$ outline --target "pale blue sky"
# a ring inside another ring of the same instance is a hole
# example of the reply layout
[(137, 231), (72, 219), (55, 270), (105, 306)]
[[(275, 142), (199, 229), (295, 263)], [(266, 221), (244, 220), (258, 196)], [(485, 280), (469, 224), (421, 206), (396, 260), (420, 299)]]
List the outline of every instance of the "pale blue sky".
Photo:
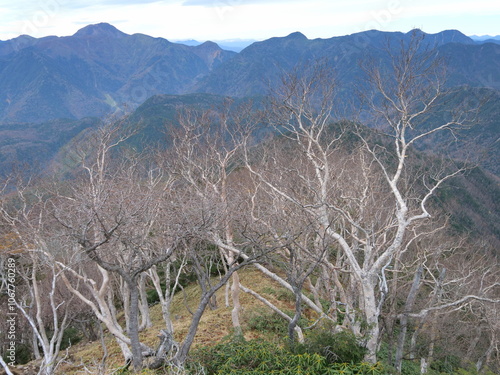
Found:
[(449, 29), (457, 29), (468, 35), (500, 35), (500, 1), (468, 0), (313, 0), (305, 1), (289, 0), (142, 0), (0, 0), (0, 40), (6, 40), (24, 34), (40, 37), (50, 35), (64, 36), (73, 34), (84, 25), (107, 21), (128, 34), (141, 33), (172, 40), (189, 39), (205, 40), (252, 39), (262, 40), (275, 36), (284, 36), (299, 30), (311, 39), (344, 35), (371, 29), (405, 32), (417, 27), (430, 34)]

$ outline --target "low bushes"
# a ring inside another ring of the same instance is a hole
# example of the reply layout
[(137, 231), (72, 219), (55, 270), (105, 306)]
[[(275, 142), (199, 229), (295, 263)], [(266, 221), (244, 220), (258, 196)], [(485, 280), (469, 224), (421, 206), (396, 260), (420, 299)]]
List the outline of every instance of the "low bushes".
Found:
[(360, 363), (366, 353), (366, 349), (359, 344), (353, 333), (344, 331), (334, 334), (326, 330), (315, 330), (307, 336), (304, 344), (296, 344), (293, 349), (293, 353), (300, 354), (313, 353), (321, 355), (329, 363)]
[(293, 353), (288, 349), (266, 341), (258, 340), (246, 341), (241, 338), (232, 341), (224, 342), (212, 347), (200, 349), (194, 353), (193, 360), (199, 362), (205, 367), (207, 374), (228, 375), (265, 375), (269, 374), (288, 375), (306, 374), (311, 375), (334, 375), (338, 374), (351, 375), (383, 375), (381, 364), (355, 363), (331, 363), (327, 358), (320, 354), (306, 352), (305, 347), (302, 353)]

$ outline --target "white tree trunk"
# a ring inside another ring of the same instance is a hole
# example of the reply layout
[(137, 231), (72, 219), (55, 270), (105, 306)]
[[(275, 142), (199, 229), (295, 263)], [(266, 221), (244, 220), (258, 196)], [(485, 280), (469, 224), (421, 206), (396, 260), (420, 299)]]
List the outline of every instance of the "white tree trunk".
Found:
[(139, 304), (139, 308), (141, 316), (141, 323), (139, 329), (141, 331), (148, 328), (152, 327), (152, 323), (150, 313), (149, 307), (147, 299), (146, 284), (146, 274), (141, 274), (139, 282), (139, 291), (140, 295)]
[(174, 330), (170, 312), (170, 303), (171, 305), (170, 290), (169, 291), (171, 279), (170, 276), (170, 268), (168, 264), (165, 267), (165, 276), (166, 290), (164, 293), (161, 287), (160, 277), (159, 277), (156, 266), (153, 266), (148, 272), (159, 298), (162, 311), (162, 314), (166, 329), (170, 334), (173, 334)]
[(235, 271), (232, 276), (231, 294), (233, 303), (233, 308), (231, 313), (234, 332), (237, 336), (242, 334), (242, 330), (239, 318), (239, 315), (241, 310), (241, 306), (239, 297), (240, 281), (239, 276), (237, 271)]
[(365, 321), (367, 327), (366, 334), (367, 338), (366, 345), (367, 352), (365, 356), (365, 361), (372, 363), (377, 362), (377, 349), (379, 337), (379, 317), (378, 306), (375, 294), (377, 279), (373, 277), (366, 277), (362, 283), (362, 290), (364, 306), (364, 310), (363, 310)]

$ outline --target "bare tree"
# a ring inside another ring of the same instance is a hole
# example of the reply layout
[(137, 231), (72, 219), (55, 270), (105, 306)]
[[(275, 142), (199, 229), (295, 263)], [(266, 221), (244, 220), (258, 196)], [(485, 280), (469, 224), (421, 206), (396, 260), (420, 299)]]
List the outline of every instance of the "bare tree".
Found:
[[(163, 319), (165, 323), (167, 332), (172, 335), (174, 334), (174, 329), (170, 312), (171, 303), (175, 293), (180, 285), (180, 278), (185, 271), (188, 257), (178, 250), (172, 260), (168, 260), (161, 264), (157, 264), (152, 267), (146, 272), (152, 281), (158, 296), (162, 311)], [(163, 279), (164, 287), (162, 287), (162, 280), (158, 269), (161, 265), (163, 269)]]
[[(130, 134), (114, 125), (97, 130), (94, 146), (81, 147), (74, 180), (49, 188), (28, 205), (25, 195), (19, 212), (0, 208), (4, 220), (31, 253), (29, 282), (33, 289), (36, 312), (40, 295), (36, 282), (37, 267), (42, 265), (51, 276), (48, 303), (59, 336), (48, 341), (44, 336), (38, 316), (25, 313), (47, 358), (56, 358), (68, 314), (60, 312), (67, 306), (53, 296), (57, 284), (64, 283), (70, 292), (84, 302), (115, 337), (126, 360), (138, 371), (143, 367), (143, 356), (157, 356), (151, 367), (158, 367), (167, 360), (179, 366), (185, 363), (203, 313), (212, 302), (217, 290), (231, 282), (233, 328), (241, 334), (239, 289), (258, 298), (288, 321), (290, 341), (303, 337), (299, 322), (304, 306), (335, 323), (334, 331), (349, 329), (367, 346), (366, 360), (374, 363), (382, 335), (381, 318), (400, 328), (395, 351), (395, 365), (400, 372), (407, 341), (411, 357), (416, 339), (426, 336), (430, 342), (423, 357), (423, 372), (433, 359), (444, 312), (460, 318), (462, 309), (470, 309), (482, 323), (466, 351), (480, 369), (498, 355), (497, 290), (496, 273), (487, 268), (473, 265), (474, 272), (464, 273), (453, 267), (456, 249), (443, 256), (447, 242), (428, 242), (442, 227), (442, 222), (432, 217), (431, 199), (443, 183), (461, 172), (461, 168), (435, 160), (425, 167), (413, 160), (415, 144), (430, 136), (467, 125), (473, 110), (441, 112), (444, 122), (428, 126), (429, 115), (442, 110), (443, 85), (440, 65), (417, 37), (407, 43), (402, 43), (398, 51), (389, 49), (390, 66), (365, 65), (367, 80), (365, 101), (371, 113), (369, 120), (378, 129), (377, 133), (345, 120), (332, 123), (337, 85), (330, 67), (322, 62), (284, 75), (264, 119), (251, 116), (249, 107), (232, 112), (231, 103), (219, 111), (180, 110), (179, 124), (169, 128), (171, 148), (159, 158), (147, 158), (123, 147)], [(174, 340), (169, 306), (188, 262), (197, 272), (202, 294), (184, 341), (178, 345)], [(250, 264), (295, 294), (294, 317), (290, 317), (272, 303), (240, 283), (237, 270)], [(156, 351), (139, 341), (139, 331), (150, 325), (145, 286), (149, 276), (159, 296), (165, 323), (160, 347)], [(263, 120), (275, 133), (258, 145), (252, 137), (255, 125)], [(125, 311), (125, 330), (118, 322), (114, 298), (118, 295)], [(224, 271), (215, 282), (209, 271), (214, 263), (224, 264)], [(283, 277), (268, 267), (268, 263), (278, 264), (287, 276)], [(480, 283), (475, 283), (479, 270), (485, 271)], [(408, 340), (410, 324), (418, 326)], [(487, 340), (482, 337), (486, 327), (491, 330)], [(305, 297), (304, 288), (311, 290), (313, 298)], [(326, 310), (322, 305), (324, 298), (330, 303)], [(160, 280), (160, 266), (164, 271), (164, 280)], [(405, 301), (402, 309), (397, 306), (397, 301)]]
[(43, 186), (37, 187), (29, 182), (17, 181), (17, 190), (10, 198), (2, 201), (0, 207), (0, 216), (6, 224), (9, 232), (16, 239), (11, 242), (9, 251), (17, 257), (16, 272), (18, 283), (14, 302), (21, 314), (27, 321), (33, 333), (34, 340), (32, 344), (36, 354), (40, 345), (42, 355), (39, 373), (49, 375), (54, 373), (60, 363), (59, 355), (64, 332), (68, 325), (68, 319), (72, 302), (71, 296), (63, 295), (59, 292), (62, 286), (61, 273), (56, 264), (56, 260), (64, 256), (64, 245), (60, 242), (57, 234), (54, 230), (52, 221), (46, 209), (47, 202), (45, 198), (46, 192)]
[[(220, 229), (225, 228), (226, 202), (209, 189), (220, 188), (217, 184), (197, 183), (188, 179), (201, 177), (186, 174), (190, 172), (210, 173), (221, 168), (211, 157), (211, 153), (195, 160), (207, 169), (178, 169), (161, 163), (175, 163), (170, 159), (145, 159), (132, 154), (121, 155), (120, 159), (113, 158), (111, 153), (128, 138), (115, 127), (101, 129), (97, 135), (97, 148), (94, 154), (81, 156), (81, 171), (76, 182), (70, 184), (60, 191), (53, 204), (55, 216), (61, 226), (65, 228), (68, 242), (80, 247), (80, 258), (89, 264), (94, 264), (99, 272), (91, 278), (82, 267), (59, 263), (67, 287), (88, 305), (116, 338), (126, 359), (132, 362), (135, 370), (141, 369), (144, 356), (157, 356), (152, 366), (157, 368), (166, 358), (164, 353), (159, 353), (140, 342), (138, 334), (139, 330), (140, 285), (143, 274), (149, 274), (161, 295), (163, 313), (167, 329), (162, 337), (169, 342), (168, 347), (178, 346), (178, 351), (170, 360), (181, 365), (186, 359), (204, 309), (224, 282), (213, 285), (207, 278), (198, 308), (194, 313), (188, 335), (181, 344), (173, 343), (173, 330), (168, 309), (170, 301), (178, 283), (179, 270), (174, 277), (174, 286), (162, 292), (156, 265), (165, 264), (169, 271), (175, 262), (180, 262), (180, 270), (186, 261), (205, 267), (199, 246), (209, 249), (213, 244), (211, 232), (226, 233)], [(112, 275), (116, 275), (121, 283), (122, 295), (128, 311), (126, 333), (119, 325), (113, 310), (112, 294), (114, 290), (110, 283)], [(251, 261), (250, 259), (240, 264), (234, 261), (228, 265), (225, 281), (240, 268)], [(79, 281), (85, 289), (85, 293), (74, 286), (75, 281)], [(207, 179), (215, 178), (216, 172)]]
[[(257, 252), (241, 262), (230, 264), (226, 270), (225, 274), (211, 287), (203, 292), (197, 307), (193, 314), (187, 334), (180, 346), (178, 352), (171, 361), (175, 364), (181, 367), (185, 363), (196, 334), (199, 323), (204, 312), (215, 292), (225, 285), (232, 276), (233, 273), (255, 261), (255, 260), (260, 254)], [(196, 257), (199, 255), (195, 250), (191, 255)]]
[[(381, 271), (389, 264), (416, 239), (422, 235), (421, 225), (432, 218), (428, 208), (430, 199), (443, 182), (461, 173), (463, 169), (437, 165), (424, 170), (414, 168), (410, 158), (415, 144), (437, 133), (445, 131), (453, 131), (470, 125), (478, 108), (457, 107), (450, 111), (445, 112), (442, 101), (445, 96), (443, 62), (437, 58), (434, 51), (427, 48), (421, 37), (414, 35), (408, 43), (402, 42), (394, 54), (388, 47), (391, 65), (387, 71), (373, 64), (365, 66), (370, 89), (367, 91), (373, 94), (368, 100), (375, 124), (384, 134), (392, 139), (393, 144), (386, 147), (371, 143), (360, 131), (358, 134), (366, 149), (381, 172), (387, 187), (387, 191), (395, 207), (387, 227), (381, 233), (385, 238), (384, 243), (373, 247), (370, 251), (372, 260), (363, 267), (367, 272), (364, 278), (376, 283), (376, 277), (385, 283), (385, 278)], [(367, 345), (370, 353), (374, 356), (378, 326), (376, 322), (381, 310), (372, 305), (367, 312), (367, 321), (373, 324), (373, 331)], [(444, 122), (428, 125), (424, 122), (435, 111), (441, 112)], [(367, 295), (374, 295), (374, 287), (370, 286), (371, 282), (365, 282)]]
[[(97, 288), (95, 282), (87, 286), (95, 301), (91, 302), (70, 285), (70, 280), (66, 279), (68, 287), (93, 308), (98, 317), (102, 320), (119, 340), (131, 347), (131, 360), (136, 371), (141, 368), (143, 355), (150, 355), (155, 352), (139, 341), (139, 329), (140, 285), (143, 274), (156, 264), (171, 258), (178, 241), (177, 233), (172, 231), (171, 222), (162, 220), (160, 214), (164, 208), (160, 206), (164, 194), (168, 191), (171, 181), (159, 166), (151, 166), (133, 155), (122, 155), (121, 161), (114, 162), (111, 153), (129, 137), (116, 126), (101, 128), (96, 135), (97, 144), (95, 154), (81, 154), (81, 172), (77, 180), (60, 193), (54, 205), (56, 217), (61, 225), (67, 230), (68, 240), (79, 246), (85, 257), (96, 264), (102, 276), (101, 288)], [(111, 315), (101, 309), (108, 310), (113, 307), (104, 302), (111, 291), (109, 287), (109, 273), (116, 274), (123, 282), (126, 289), (125, 295), (129, 295), (127, 323), (128, 331), (125, 336), (115, 322), (110, 321)], [(66, 265), (63, 269), (80, 279), (78, 270), (72, 270)]]
[[(469, 337), (473, 331), (481, 331), (484, 327), (484, 308), (488, 305), (488, 310), (494, 312), (499, 302), (499, 286), (497, 282), (498, 264), (487, 254), (471, 254), (467, 243), (463, 243), (460, 247), (451, 246), (440, 254), (434, 254), (422, 264), (423, 274), (421, 280), (422, 288), (428, 292), (427, 296), (421, 291), (419, 300), (415, 307), (404, 313), (405, 317), (399, 319), (411, 318), (418, 329), (414, 330), (410, 344), (409, 352), (412, 359), (417, 359), (416, 347), (418, 336), (424, 336), (425, 345), (420, 344), (421, 372), (426, 373), (430, 365), (436, 358), (436, 354), (439, 343), (448, 347), (447, 354), (454, 354), (467, 353), (466, 361), (472, 361), (472, 354), (480, 340), (472, 337), (467, 341), (471, 343), (464, 348), (458, 337)], [(482, 354), (487, 354), (489, 346), (485, 341), (481, 344), (487, 349), (483, 352), (478, 351), (475, 357), (479, 364)], [(396, 354), (396, 365), (401, 366)], [(496, 336), (493, 330), (490, 337)], [(470, 318), (478, 314), (476, 319)]]
[[(237, 220), (237, 212), (241, 209), (235, 194), (239, 188), (234, 186), (235, 180), (230, 181), (230, 175), (241, 166), (241, 150), (245, 140), (251, 133), (254, 123), (254, 116), (250, 114), (251, 108), (250, 104), (235, 109), (230, 101), (224, 104), (222, 108), (203, 111), (185, 108), (179, 109), (178, 124), (169, 127), (168, 134), (173, 144), (169, 154), (175, 161), (175, 168), (174, 172), (197, 199), (212, 205), (218, 214), (213, 229), (219, 239), (232, 246), (234, 242), (234, 227)], [(241, 308), (239, 300), (239, 280), (238, 271), (233, 271), (232, 276), (231, 293), (233, 305), (232, 316), (233, 327), (236, 334), (242, 334), (239, 316)], [(221, 253), (228, 267), (232, 267), (236, 260), (235, 253), (219, 247)], [(204, 283), (200, 278), (202, 288)]]
[[(426, 230), (421, 226), (431, 218), (428, 206), (429, 200), (444, 181), (460, 173), (460, 169), (449, 169), (438, 165), (425, 171), (414, 168), (410, 158), (415, 143), (432, 134), (464, 125), (467, 120), (462, 113), (451, 113), (444, 123), (428, 128), (419, 128), (421, 118), (428, 116), (443, 93), (439, 66), (434, 63), (434, 56), (422, 49), (418, 38), (414, 38), (408, 45), (403, 44), (397, 54), (392, 55), (391, 71), (383, 71), (376, 66), (370, 66), (367, 70), (371, 96), (370, 107), (377, 116), (384, 120), (383, 131), (393, 142), (373, 138), (361, 128), (346, 131), (357, 136), (354, 152), (343, 149), (342, 132), (331, 126), (335, 83), (327, 66), (320, 64), (302, 72), (286, 75), (268, 118), (289, 144), (294, 144), (296, 156), (283, 165), (277, 158), (270, 158), (266, 163), (256, 164), (247, 148), (247, 168), (261, 186), (300, 208), (338, 247), (342, 261), (340, 268), (348, 271), (348, 283), (343, 285), (350, 311), (351, 329), (357, 334), (361, 333), (353, 307), (357, 306), (361, 312), (364, 325), (363, 333), (367, 350), (366, 361), (375, 362), (380, 335), (379, 319), (386, 296), (390, 293), (386, 270), (403, 251)], [(272, 174), (279, 168), (295, 178), (295, 186), (286, 185)], [(348, 163), (346, 151), (356, 163)], [(278, 167), (270, 168), (274, 162)]]

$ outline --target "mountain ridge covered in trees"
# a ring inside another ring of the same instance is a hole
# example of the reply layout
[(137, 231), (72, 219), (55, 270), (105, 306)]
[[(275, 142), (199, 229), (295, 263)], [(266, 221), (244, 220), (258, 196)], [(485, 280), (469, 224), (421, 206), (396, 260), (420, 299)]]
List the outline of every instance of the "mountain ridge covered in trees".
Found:
[[(238, 98), (267, 96), (278, 83), (281, 75), (293, 67), (323, 58), (336, 72), (339, 89), (337, 94), (345, 107), (345, 115), (356, 113), (363, 108), (356, 95), (357, 79), (363, 75), (359, 61), (371, 59), (380, 60), (388, 69), (389, 61), (383, 50), (387, 45), (395, 51), (402, 40), (408, 41), (412, 33), (388, 33), (374, 30), (340, 37), (310, 40), (300, 33), (254, 43), (238, 54), (222, 50), (213, 43), (190, 47), (139, 34), (128, 35), (108, 24), (88, 25), (72, 36), (37, 38), (24, 36), (0, 43), (0, 83), (4, 89), (0, 103), (0, 174), (16, 163), (31, 162), (34, 154), (44, 154), (39, 164), (45, 164), (68, 139), (75, 129), (84, 129), (88, 126), (95, 127), (98, 121), (86, 118), (92, 116), (101, 118), (111, 113), (132, 112), (155, 95), (170, 97), (175, 102), (175, 95), (189, 94), (177, 100), (188, 102), (191, 94), (207, 93)], [(476, 126), (458, 135), (465, 137), (466, 150), (471, 150), (484, 168), (498, 175), (498, 160), (500, 153), (498, 140), (499, 118), (498, 92), (500, 79), (497, 63), (500, 46), (489, 43), (478, 44), (458, 31), (450, 30), (435, 34), (417, 33), (423, 37), (426, 45), (434, 48), (447, 67), (447, 79), (444, 83), (456, 98), (455, 102), (463, 101), (464, 96), (477, 102), (485, 102)], [(433, 152), (440, 150), (430, 138), (421, 146)], [(455, 150), (455, 157), (467, 158), (462, 147)], [(450, 99), (450, 106), (457, 104)]]
[[(401, 40), (408, 40), (413, 33), (382, 32), (375, 30), (325, 39), (310, 40), (298, 33), (254, 43), (239, 53), (223, 50), (213, 42), (207, 42), (197, 46), (188, 46), (141, 34), (129, 35), (106, 23), (85, 26), (72, 36), (35, 38), (23, 36), (7, 41), (0, 41), (0, 83), (4, 89), (0, 103), (0, 119), (2, 123), (41, 122), (58, 118), (79, 119), (90, 116), (101, 116), (127, 106), (133, 109), (155, 94), (179, 94), (201, 92), (237, 97), (267, 94), (269, 86), (276, 83), (281, 73), (298, 64), (322, 58), (329, 60), (347, 86), (360, 72), (357, 61), (367, 57), (387, 59), (380, 50), (389, 41), (395, 45)], [(491, 87), (498, 90), (500, 80), (497, 63), (499, 45), (487, 42), (478, 44), (455, 29), (433, 34), (419, 33), (449, 61), (449, 86)]]

